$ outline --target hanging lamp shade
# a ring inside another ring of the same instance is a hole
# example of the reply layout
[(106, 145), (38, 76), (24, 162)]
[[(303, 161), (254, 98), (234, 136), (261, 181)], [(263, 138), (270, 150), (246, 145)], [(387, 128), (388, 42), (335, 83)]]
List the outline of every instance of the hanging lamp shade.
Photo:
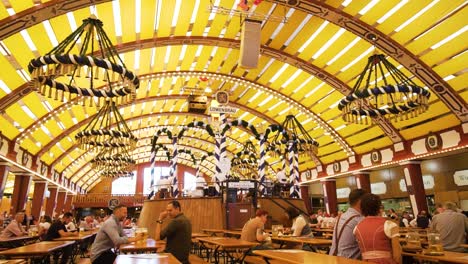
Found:
[(342, 111), (344, 120), (349, 123), (364, 124), (369, 124), (372, 119), (380, 116), (395, 120), (395, 121), (412, 118), (424, 112), (428, 109), (428, 102), (430, 95), (429, 91), (417, 85), (396, 67), (387, 60), (384, 54), (376, 54), (369, 57), (367, 65), (359, 76), (350, 94), (341, 100), (338, 105), (338, 109)]
[(75, 136), (79, 147), (85, 151), (92, 150), (101, 151), (110, 148), (129, 152), (135, 149), (138, 140), (131, 132), (125, 121), (118, 110), (114, 101), (107, 100), (104, 105), (87, 125), (83, 131), (78, 132)]
[(32, 84), (35, 90), (44, 95), (59, 101), (71, 100), (78, 96), (84, 96), (83, 104), (86, 105), (86, 97), (90, 106), (94, 104), (99, 106), (107, 99), (120, 99), (121, 103), (135, 99), (135, 91), (139, 86), (139, 80), (137, 76), (126, 68), (103, 28), (103, 23), (93, 16), (84, 20), (81, 26), (45, 55), (31, 60), (27, 68), (32, 76)]
[(268, 149), (272, 156), (277, 155), (282, 153), (286, 153), (286, 149), (288, 142), (293, 142), (297, 151), (298, 155), (307, 155), (311, 157), (315, 156), (318, 152), (318, 142), (313, 139), (301, 124), (295, 117), (294, 115), (287, 115), (285, 120), (282, 124), (283, 132), (278, 131), (278, 132), (269, 144), (270, 145)]

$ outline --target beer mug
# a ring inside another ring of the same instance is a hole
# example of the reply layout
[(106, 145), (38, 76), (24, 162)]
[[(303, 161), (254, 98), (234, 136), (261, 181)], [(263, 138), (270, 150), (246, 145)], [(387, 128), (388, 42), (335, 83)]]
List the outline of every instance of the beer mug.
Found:
[(427, 235), (428, 239), (428, 253), (434, 255), (443, 255), (444, 249), (443, 251), (443, 246), (440, 240), (440, 234), (436, 232), (428, 231)]
[(406, 241), (407, 246), (411, 248), (421, 248), (421, 243), (419, 234), (416, 232), (411, 232), (407, 234)]
[(272, 225), (272, 237), (277, 237), (279, 233), (279, 226), (277, 225)]
[(143, 237), (143, 241), (146, 241), (148, 238), (148, 229), (146, 228), (141, 228), (141, 230)]

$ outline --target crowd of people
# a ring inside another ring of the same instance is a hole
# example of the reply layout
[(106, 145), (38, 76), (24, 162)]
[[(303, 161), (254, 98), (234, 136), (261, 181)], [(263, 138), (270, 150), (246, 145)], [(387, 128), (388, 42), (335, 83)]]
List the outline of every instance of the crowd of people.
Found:
[(429, 232), (436, 232), (440, 234), (440, 240), (444, 250), (451, 251), (465, 252), (465, 249), (460, 245), (466, 243), (466, 235), (468, 231), (468, 221), (465, 215), (459, 212), (455, 204), (451, 202), (447, 202), (442, 205), (438, 205), (432, 217), (424, 210), (421, 210), (414, 220), (408, 212), (403, 212), (400, 217), (392, 208), (385, 213), (379, 196), (357, 189), (351, 192), (349, 196), (349, 202), (350, 206), (347, 211), (337, 218), (333, 234), (330, 255), (340, 256), (352, 259), (363, 259), (371, 262), (395, 264), (401, 262), (400, 228), (409, 228), (413, 227), (428, 228)]
[[(360, 189), (355, 189), (349, 193), (349, 208), (344, 212), (340, 212), (335, 216), (326, 214), (321, 210), (309, 216), (292, 207), (285, 209), (284, 216), (291, 222), (291, 227), (283, 230), (293, 236), (304, 237), (314, 237), (313, 228), (333, 228), (332, 244), (328, 254), (353, 259), (360, 259), (372, 262), (387, 264), (394, 264), (401, 263), (400, 228), (416, 227), (423, 228), (439, 233), (444, 250), (462, 252), (466, 250), (460, 245), (465, 243), (468, 230), (468, 221), (466, 216), (462, 214), (454, 203), (438, 204), (433, 216), (422, 210), (414, 219), (407, 211), (399, 215), (392, 209), (384, 210), (379, 196)], [(68, 212), (61, 214), (53, 220), (48, 216), (41, 217), (40, 223), (30, 222), (38, 226), (38, 234), (41, 240), (50, 241), (62, 237), (73, 236), (76, 230), (91, 230), (99, 227), (95, 240), (91, 242), (90, 258), (92, 263), (113, 263), (116, 257), (115, 247), (144, 239), (141, 234), (129, 238), (123, 230), (124, 226), (131, 226), (133, 221), (127, 216), (127, 207), (120, 205), (113, 208), (113, 214), (103, 217), (85, 216), (77, 225), (72, 214)], [(189, 263), (189, 254), (191, 247), (191, 238), (192, 230), (191, 221), (182, 212), (181, 204), (176, 200), (168, 202), (166, 209), (159, 214), (154, 235), (155, 240), (166, 240), (165, 252), (171, 253), (182, 263)], [(259, 243), (250, 250), (272, 249), (271, 235), (264, 231), (269, 212), (259, 209), (254, 217), (246, 222), (241, 233), (241, 240)], [(0, 238), (6, 238), (26, 235), (28, 226), (22, 224), (31, 220), (23, 211), (17, 213), (8, 223), (2, 232)], [(61, 263), (67, 263), (72, 253), (71, 247), (63, 249)], [(171, 221), (164, 229), (160, 226), (167, 220)], [(308, 251), (313, 249), (305, 244), (301, 248)]]

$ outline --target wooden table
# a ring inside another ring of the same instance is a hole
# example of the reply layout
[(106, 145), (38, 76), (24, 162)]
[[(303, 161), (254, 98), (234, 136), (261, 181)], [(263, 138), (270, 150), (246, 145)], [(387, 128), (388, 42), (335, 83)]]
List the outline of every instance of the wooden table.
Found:
[(298, 250), (292, 249), (293, 250), (283, 249), (277, 250), (254, 250), (253, 253), (260, 256), (264, 257), (267, 262), (267, 259), (271, 259), (278, 260), (284, 263), (298, 264), (309, 263), (334, 264), (359, 264), (370, 263), (362, 261), (350, 259), (311, 252), (302, 250)]
[(37, 236), (17, 236), (4, 239), (0, 239), (0, 247), (9, 248), (11, 248), (25, 245), (27, 242), (36, 240), (40, 237), (36, 235)]
[(208, 237), (211, 235), (204, 233), (192, 233), (191, 237), (194, 238), (204, 237)]
[(13, 260), (0, 260), (0, 264), (26, 264), (29, 262), (25, 259), (17, 259)]
[(329, 251), (329, 248), (332, 244), (332, 240), (330, 239), (317, 238), (303, 237), (281, 236), (277, 237), (271, 237), (272, 241), (275, 242), (279, 242), (281, 248), (287, 243), (292, 243), (299, 244), (303, 245), (306, 244), (310, 246), (314, 252), (320, 252), (319, 248), (323, 248), (322, 253), (325, 252), (325, 253)]
[(80, 254), (82, 258), (83, 257), (85, 256), (85, 253), (89, 245), (91, 245), (97, 233), (97, 230), (92, 230), (88, 231), (76, 232), (72, 233), (75, 235), (71, 236), (62, 237), (54, 239), (54, 241), (74, 241), (72, 253), (72, 259), (74, 260), (77, 255)]
[(227, 230), (221, 229), (203, 229), (202, 231), (209, 234), (211, 236), (216, 236), (218, 234), (225, 234), (223, 233)]
[(234, 230), (224, 230), (225, 237), (226, 236), (237, 237), (237, 238), (241, 237), (242, 231)]
[(83, 232), (75, 232), (73, 236), (70, 236), (62, 237), (54, 239), (54, 241), (82, 241), (92, 237), (93, 236), (97, 234), (97, 232), (91, 231), (85, 231)]
[(152, 252), (156, 252), (160, 249), (164, 248), (166, 244), (166, 242), (161, 240), (160, 241), (156, 241), (152, 238), (148, 238), (146, 241), (142, 241), (134, 242), (127, 244), (122, 244), (119, 249), (120, 249), (120, 252), (125, 254), (130, 253), (135, 253)]
[(118, 255), (114, 263), (115, 264), (178, 264), (182, 263), (178, 261), (172, 254), (168, 253), (157, 253), (155, 254), (136, 254), (122, 255)]
[(271, 237), (272, 241), (276, 241), (289, 242), (301, 244), (307, 244), (317, 246), (329, 246), (332, 244), (332, 240), (330, 239), (317, 238), (303, 237), (282, 236), (281, 236), (277, 237)]
[[(245, 257), (248, 250), (254, 246), (258, 245), (258, 243), (250, 242), (237, 239), (233, 238), (221, 237), (205, 237), (203, 238), (198, 238), (199, 242), (208, 249), (207, 245), (212, 245), (215, 247), (214, 250), (215, 263), (219, 263), (219, 255), (220, 251), (224, 252), (228, 257), (236, 263), (242, 263)], [(231, 254), (233, 250), (239, 250), (243, 253), (238, 256)]]
[[(444, 255), (442, 256), (434, 256), (426, 255), (423, 253), (416, 253), (402, 252), (403, 257), (409, 257), (415, 259), (427, 260), (428, 261), (443, 263), (453, 263), (468, 264), (468, 254), (466, 253), (452, 252), (448, 251), (444, 251)], [(404, 259), (404, 263), (406, 262)]]
[(8, 258), (28, 258), (26, 259), (41, 257), (47, 257), (54, 252), (60, 250), (65, 247), (72, 245), (75, 242), (71, 241), (44, 241), (36, 243), (7, 250), (1, 252), (2, 255)]

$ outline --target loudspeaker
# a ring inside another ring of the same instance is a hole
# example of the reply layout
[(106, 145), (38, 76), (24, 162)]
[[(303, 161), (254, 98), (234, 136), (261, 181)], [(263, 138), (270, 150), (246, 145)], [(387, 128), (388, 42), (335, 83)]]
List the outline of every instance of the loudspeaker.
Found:
[(245, 68), (255, 68), (257, 67), (260, 50), (261, 32), (261, 21), (253, 20), (249, 19), (245, 19), (242, 28), (241, 36), (240, 53), (239, 63), (240, 67)]

